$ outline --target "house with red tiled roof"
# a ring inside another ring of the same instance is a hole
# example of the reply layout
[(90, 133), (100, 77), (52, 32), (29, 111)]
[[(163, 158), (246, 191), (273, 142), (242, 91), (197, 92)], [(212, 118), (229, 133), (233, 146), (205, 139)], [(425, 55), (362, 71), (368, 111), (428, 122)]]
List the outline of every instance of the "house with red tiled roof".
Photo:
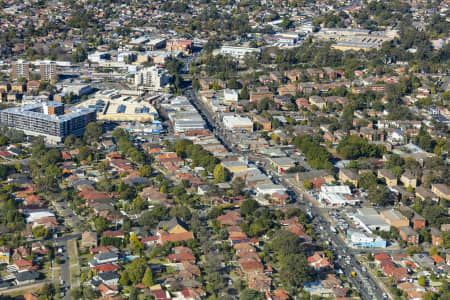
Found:
[(165, 290), (161, 289), (154, 289), (156, 290), (151, 290), (151, 292), (155, 298), (155, 300), (168, 300), (172, 299), (169, 292)]
[(254, 274), (262, 273), (264, 271), (264, 267), (260, 262), (256, 261), (248, 261), (240, 264), (241, 271), (246, 275), (248, 276)]
[(102, 192), (94, 190), (87, 189), (83, 189), (82, 191), (78, 193), (78, 196), (82, 197), (84, 200), (90, 202), (104, 200), (111, 200), (111, 196), (104, 192)]
[(175, 165), (180, 166), (184, 163), (183, 159), (179, 158), (175, 152), (168, 152), (170, 153), (166, 153), (160, 154), (155, 156), (155, 160), (160, 164), (162, 165), (165, 163), (170, 163)]
[(410, 292), (418, 290), (420, 288), (416, 284), (408, 282), (403, 282), (398, 284), (397, 283), (397, 288), (404, 292)]
[(416, 269), (418, 267), (415, 263), (410, 260), (404, 260), (402, 263), (403, 266), (407, 268), (414, 269)]
[(228, 239), (233, 245), (237, 243), (245, 243), (249, 242), (249, 239), (247, 235), (243, 232), (230, 232), (229, 235)]
[(296, 216), (294, 216), (288, 219), (283, 220), (279, 223), (283, 226), (288, 226), (292, 225), (299, 224), (298, 221), (298, 217)]
[(408, 292), (408, 299), (411, 300), (422, 300), (425, 293), (425, 291), (410, 291), (412, 292)]
[(386, 276), (393, 276), (397, 282), (405, 281), (409, 279), (410, 277), (407, 272), (407, 269), (403, 267), (397, 267), (390, 261), (384, 261), (382, 264), (382, 273)]
[(306, 241), (310, 241), (313, 239), (303, 231), (303, 225), (301, 224), (292, 224), (285, 228), (285, 230), (295, 234), (297, 236), (301, 238)]
[(329, 260), (325, 255), (326, 254), (322, 251), (316, 251), (313, 255), (307, 258), (308, 264), (312, 267), (313, 267), (315, 271), (320, 272), (325, 270), (330, 269), (333, 267)]
[(33, 243), (32, 245), (31, 252), (34, 253), (41, 255), (46, 255), (48, 254), (48, 250), (46, 246), (40, 242), (36, 243)]
[(89, 250), (90, 254), (95, 255), (99, 253), (113, 252), (117, 252), (119, 251), (116, 247), (109, 245), (107, 246), (103, 246), (95, 248), (93, 248)]
[(26, 197), (25, 200), (26, 205), (43, 205), (44, 203), (44, 202), (40, 196), (36, 195), (30, 195)]
[(107, 272), (114, 272), (120, 269), (120, 268), (118, 265), (110, 263), (106, 263), (108, 264), (104, 264), (96, 266), (91, 267), (92, 270), (96, 270), (98, 273)]
[(58, 223), (55, 216), (45, 216), (34, 221), (32, 226), (33, 228), (37, 226), (43, 226), (47, 229), (52, 230), (57, 228), (59, 224)]
[(15, 260), (13, 263), (13, 267), (19, 271), (23, 271), (28, 270), (33, 266), (33, 262), (31, 260), (25, 259), (18, 259), (20, 260)]
[(108, 231), (104, 231), (102, 235), (104, 237), (109, 237), (120, 238), (124, 239), (125, 237), (125, 232), (123, 231), (116, 231), (106, 230)]
[(206, 296), (206, 292), (199, 288), (186, 288), (181, 291), (177, 292), (176, 291), (177, 296), (176, 299), (193, 300), (200, 300), (202, 299)]
[(385, 253), (383, 252), (374, 252), (373, 255), (374, 261), (378, 264), (382, 263), (384, 261), (391, 261), (391, 257)]
[(140, 240), (144, 245), (148, 247), (151, 246), (156, 245), (158, 243), (159, 237), (157, 236), (152, 236), (148, 237), (144, 237)]
[(238, 244), (233, 244), (233, 248), (235, 249), (237, 255), (244, 253), (252, 252), (256, 252), (256, 251), (255, 247), (254, 247), (248, 243), (236, 243)]
[(14, 260), (18, 260), (25, 257), (30, 255), (30, 253), (28, 249), (23, 246), (19, 246), (21, 247), (16, 248), (13, 250), (12, 259)]
[(158, 244), (163, 245), (168, 242), (178, 242), (187, 241), (195, 238), (192, 232), (186, 232), (169, 234), (169, 233), (163, 231), (159, 231), (158, 230), (157, 235), (159, 238)]
[(185, 271), (191, 273), (191, 274), (196, 276), (200, 276), (201, 274), (200, 268), (196, 265), (192, 263), (187, 261), (182, 261), (184, 262), (181, 262), (183, 267), (183, 271)]
[(267, 294), (266, 297), (269, 300), (286, 300), (290, 299), (290, 297), (285, 290), (279, 289), (278, 289), (274, 291), (270, 294)]
[(117, 294), (118, 294), (118, 288), (115, 286), (109, 286), (103, 283), (100, 283), (96, 290), (103, 296), (101, 297), (109, 296), (113, 296)]
[(267, 293), (270, 292), (271, 288), (271, 278), (264, 274), (253, 274), (248, 276), (248, 286), (249, 288), (263, 293)]
[(61, 154), (63, 160), (71, 160), (72, 158), (72, 157), (69, 152), (65, 151), (62, 151)]
[(445, 262), (445, 261), (442, 257), (437, 254), (434, 255), (430, 257), (434, 260), (434, 262), (437, 264), (444, 264)]
[(225, 214), (218, 217), (217, 216), (217, 221), (219, 221), (222, 226), (234, 226), (238, 225), (243, 222), (243, 218), (241, 217), (239, 212), (236, 210), (232, 210), (234, 211), (230, 211)]
[(173, 253), (168, 256), (167, 257), (168, 260), (173, 263), (186, 261), (191, 263), (195, 263), (196, 262), (196, 258), (191, 253), (185, 252), (180, 252), (178, 253)]

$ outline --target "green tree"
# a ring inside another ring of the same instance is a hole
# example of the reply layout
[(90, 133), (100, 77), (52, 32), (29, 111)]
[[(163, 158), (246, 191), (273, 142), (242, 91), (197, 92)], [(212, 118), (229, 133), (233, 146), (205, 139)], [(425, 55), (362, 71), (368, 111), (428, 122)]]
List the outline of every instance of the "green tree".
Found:
[(418, 279), (418, 284), (422, 286), (425, 286), (426, 284), (426, 280), (425, 276), (420, 276)]
[(430, 247), (429, 254), (431, 256), (433, 256), (438, 254), (438, 249), (436, 247), (432, 247), (431, 249)]
[(43, 238), (47, 237), (49, 232), (48, 231), (44, 226), (37, 226), (33, 228), (32, 231), (35, 238)]
[(139, 175), (143, 177), (151, 177), (152, 173), (152, 167), (149, 165), (143, 165), (145, 166), (141, 166), (141, 168), (139, 170)]
[(130, 291), (128, 299), (131, 300), (138, 300), (138, 292), (136, 288), (135, 287), (131, 287), (129, 293)]
[(310, 190), (313, 188), (313, 183), (311, 181), (307, 180), (305, 180), (304, 182), (303, 180), (303, 185), (305, 189)]
[(234, 179), (231, 184), (233, 192), (234, 195), (237, 196), (242, 194), (243, 190), (245, 187), (245, 183), (243, 179), (239, 177), (238, 177)]
[(147, 263), (145, 258), (138, 258), (136, 259), (135, 259), (128, 265), (126, 269), (127, 269), (130, 280), (133, 284), (136, 284), (142, 282), (142, 279), (144, 275), (145, 271), (147, 267)]
[(265, 298), (263, 294), (255, 290), (247, 288), (243, 289), (239, 295), (239, 298), (242, 300), (264, 300)]
[(249, 199), (242, 202), (240, 209), (240, 211), (243, 216), (253, 215), (259, 207), (259, 203), (255, 200), (253, 199)]
[(389, 191), (386, 187), (378, 185), (369, 188), (368, 193), (368, 198), (371, 202), (380, 206), (384, 206), (388, 204), (390, 201), (390, 196)]
[(131, 233), (130, 238), (130, 243), (133, 249), (138, 252), (142, 251), (143, 249), (144, 248), (142, 243), (141, 243), (136, 235), (137, 234)]
[(360, 187), (365, 189), (367, 190), (376, 186), (377, 182), (377, 178), (373, 173), (369, 172), (365, 173), (364, 173), (359, 176), (358, 183)]
[(100, 234), (104, 232), (109, 226), (108, 221), (102, 216), (98, 216), (98, 217), (94, 219), (94, 225), (98, 234)]
[(142, 282), (145, 286), (149, 288), (150, 287), (153, 285), (153, 275), (151, 270), (148, 266), (147, 268), (144, 275)]
[(414, 246), (412, 245), (407, 248), (407, 253), (410, 257), (411, 256), (413, 255), (421, 252), (421, 250), (418, 246)]
[(130, 284), (130, 279), (127, 271), (126, 270), (122, 272), (119, 282), (122, 286), (125, 286)]
[(88, 123), (85, 129), (84, 135), (83, 137), (86, 142), (87, 143), (91, 143), (99, 140), (103, 133), (103, 129), (101, 125), (100, 124), (95, 122), (90, 122), (92, 123)]
[(214, 169), (214, 173), (215, 183), (219, 183), (227, 181), (227, 175), (226, 170), (221, 164), (217, 164), (215, 168)]
[(280, 278), (284, 285), (294, 288), (302, 288), (304, 283), (312, 281), (314, 278), (314, 271), (308, 263), (304, 254), (294, 254), (286, 256), (281, 262)]
[(249, 92), (247, 86), (244, 86), (241, 90), (239, 96), (239, 98), (245, 100), (249, 99)]

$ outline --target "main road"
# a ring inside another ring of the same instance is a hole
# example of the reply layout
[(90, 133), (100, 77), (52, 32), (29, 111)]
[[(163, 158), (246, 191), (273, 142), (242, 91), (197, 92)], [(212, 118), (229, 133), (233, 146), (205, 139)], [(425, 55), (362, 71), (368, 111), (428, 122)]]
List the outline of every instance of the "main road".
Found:
[[(360, 264), (356, 258), (353, 250), (348, 248), (340, 236), (331, 232), (330, 224), (319, 208), (314, 205), (315, 201), (300, 189), (292, 185), (286, 180), (275, 175), (275, 179), (286, 187), (291, 189), (295, 194), (296, 204), (304, 210), (310, 209), (316, 228), (320, 228), (320, 233), (323, 240), (331, 241), (330, 245), (332, 248), (336, 257), (336, 263), (349, 279), (360, 295), (362, 299), (372, 300), (373, 299), (383, 299), (384, 293), (376, 281)], [(245, 155), (245, 154), (236, 150), (231, 143), (227, 134), (222, 128), (214, 114), (207, 108), (203, 102), (199, 100), (195, 93), (192, 89), (186, 89), (185, 94), (190, 102), (199, 112), (205, 120), (209, 129), (213, 132), (218, 140), (230, 151)], [(267, 174), (269, 166), (267, 165), (262, 168), (263, 172)], [(306, 199), (310, 203), (303, 202), (299, 199)], [(354, 271), (355, 277), (351, 276)]]

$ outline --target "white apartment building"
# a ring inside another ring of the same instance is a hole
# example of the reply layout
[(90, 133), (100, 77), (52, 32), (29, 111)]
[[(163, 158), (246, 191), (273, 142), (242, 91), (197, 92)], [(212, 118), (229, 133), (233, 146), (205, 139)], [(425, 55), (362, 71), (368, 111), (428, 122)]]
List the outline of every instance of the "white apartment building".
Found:
[(220, 54), (225, 55), (229, 55), (235, 58), (240, 59), (244, 58), (247, 53), (250, 54), (252, 53), (259, 54), (261, 53), (261, 49), (259, 48), (237, 47), (235, 46), (223, 46), (220, 50)]
[(170, 82), (171, 77), (168, 71), (164, 69), (155, 66), (151, 66), (153, 67), (148, 67), (138, 71), (135, 75), (135, 86), (150, 86), (159, 89), (165, 86)]
[(40, 72), (41, 80), (47, 81), (56, 80), (58, 79), (57, 69), (57, 65), (55, 61), (46, 60), (42, 60), (40, 64)]

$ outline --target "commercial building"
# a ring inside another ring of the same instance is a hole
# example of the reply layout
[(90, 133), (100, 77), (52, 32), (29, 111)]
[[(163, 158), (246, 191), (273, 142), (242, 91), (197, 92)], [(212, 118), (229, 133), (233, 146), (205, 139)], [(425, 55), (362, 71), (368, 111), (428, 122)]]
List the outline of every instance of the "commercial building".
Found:
[(245, 131), (252, 132), (253, 130), (253, 123), (249, 118), (240, 116), (232, 115), (224, 115), (222, 119), (225, 128), (232, 131)]
[(89, 108), (83, 108), (73, 109), (67, 113), (64, 109), (64, 104), (61, 103), (48, 101), (33, 104), (29, 104), (18, 107), (13, 107), (0, 111), (0, 124), (4, 125), (8, 127), (24, 131), (25, 134), (36, 136), (44, 136), (48, 142), (62, 142), (64, 138), (70, 135), (82, 135), (87, 124), (96, 121), (96, 114), (95, 109)]
[(237, 174), (245, 172), (249, 169), (248, 168), (247, 162), (239, 160), (235, 160), (237, 161), (222, 161), (222, 163), (221, 163), (230, 173)]
[(313, 35), (320, 40), (331, 41), (336, 43), (332, 45), (332, 48), (344, 51), (349, 50), (353, 50), (357, 51), (362, 50), (366, 51), (379, 48), (384, 41), (389, 41), (393, 39), (397, 36), (397, 32), (393, 30), (389, 31), (373, 31), (361, 29), (343, 28), (323, 28), (318, 32)]
[(172, 117), (174, 132), (177, 133), (184, 133), (190, 131), (206, 129), (205, 123), (202, 117), (197, 113), (191, 113), (187, 112), (185, 113), (181, 112), (173, 115)]
[(228, 55), (233, 57), (237, 59), (242, 59), (244, 58), (246, 54), (259, 54), (261, 53), (261, 49), (257, 48), (237, 47), (233, 46), (223, 46), (220, 50), (220, 54), (224, 55)]
[(359, 209), (358, 214), (350, 215), (349, 214), (349, 218), (353, 220), (355, 226), (357, 226), (361, 229), (370, 234), (374, 231), (386, 231), (386, 232), (390, 231), (390, 225), (373, 209), (374, 213), (370, 212), (373, 210), (363, 209)]
[(409, 225), (409, 220), (399, 212), (392, 209), (388, 209), (390, 210), (385, 210), (381, 212), (381, 216), (389, 225), (397, 228), (410, 226)]
[(232, 89), (224, 89), (223, 92), (223, 102), (226, 104), (230, 104), (237, 103), (239, 98), (238, 92), (236, 90)]
[(370, 248), (385, 248), (386, 246), (386, 240), (382, 239), (381, 237), (372, 235), (368, 235), (362, 232), (358, 231), (349, 230), (348, 232), (348, 236), (353, 247)]
[(11, 74), (11, 76), (12, 80), (16, 80), (20, 78), (24, 78), (29, 79), (29, 67), (30, 69), (29, 63), (28, 61), (20, 59), (15, 62), (12, 63)]
[(40, 73), (41, 81), (49, 81), (56, 80), (58, 79), (57, 66), (56, 62), (47, 60), (45, 61), (41, 61), (40, 64)]
[(190, 40), (181, 40), (175, 39), (177, 40), (170, 40), (166, 42), (166, 49), (169, 51), (180, 51), (184, 53), (185, 54), (191, 54), (193, 49), (193, 42)]
[(353, 197), (350, 188), (347, 186), (329, 186), (323, 185), (319, 194), (319, 199), (325, 207), (339, 207), (347, 205), (353, 205), (358, 204), (359, 200)]
[(198, 112), (192, 105), (185, 96), (179, 96), (172, 99), (165, 100), (161, 105), (163, 114), (168, 118), (175, 133), (178, 134), (184, 133), (192, 131), (202, 130), (206, 128), (206, 124), (204, 120)]
[(168, 71), (164, 69), (156, 67), (157, 66), (148, 67), (143, 69), (139, 71), (135, 74), (135, 86), (146, 86), (155, 88), (159, 89), (167, 85), (170, 81), (171, 77)]
[(270, 163), (276, 168), (277, 168), (278, 173), (283, 173), (287, 170), (296, 166), (296, 162), (292, 159), (288, 157), (281, 157), (277, 158), (270, 158)]
[(109, 60), (111, 56), (110, 53), (106, 52), (96, 52), (88, 55), (88, 60), (91, 62), (98, 63), (103, 62)]
[(266, 184), (260, 184), (256, 186), (256, 193), (259, 195), (271, 195), (275, 193), (277, 193), (282, 194), (286, 192), (286, 188), (283, 186), (278, 184), (268, 183)]

